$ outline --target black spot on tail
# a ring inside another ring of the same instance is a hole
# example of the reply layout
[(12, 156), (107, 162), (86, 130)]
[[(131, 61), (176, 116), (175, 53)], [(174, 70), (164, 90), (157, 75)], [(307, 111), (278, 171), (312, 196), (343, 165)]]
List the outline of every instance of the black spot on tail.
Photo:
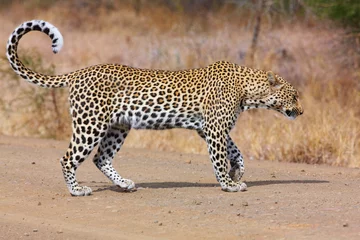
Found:
[(8, 50), (8, 55), (11, 55), (11, 45), (10, 45), (7, 50)]
[(50, 32), (49, 28), (45, 28), (43, 31), (44, 33), (49, 34), (49, 30)]
[(33, 28), (33, 30), (40, 31), (41, 31), (41, 29), (39, 25), (34, 25)]
[(51, 34), (49, 36), (52, 40), (54, 36), (54, 34)]
[(14, 44), (16, 41), (16, 37), (17, 36), (13, 35), (11, 40), (11, 44), (12, 42)]
[(14, 64), (10, 62), (12, 68), (16, 71), (19, 69), (14, 65)]
[(45, 26), (45, 22), (42, 22), (41, 25), (43, 28)]
[(58, 38), (54, 39), (53, 39), (52, 43), (55, 44), (57, 42)]
[(32, 25), (32, 22), (28, 22), (26, 25), (29, 27), (33, 26)]
[(24, 30), (24, 28), (18, 28), (17, 30), (17, 34), (21, 34)]

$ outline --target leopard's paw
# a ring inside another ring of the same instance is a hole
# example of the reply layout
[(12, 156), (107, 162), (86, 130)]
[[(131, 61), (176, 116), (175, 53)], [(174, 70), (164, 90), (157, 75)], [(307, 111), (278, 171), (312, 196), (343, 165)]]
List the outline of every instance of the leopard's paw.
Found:
[(73, 196), (87, 196), (91, 195), (92, 191), (93, 190), (89, 187), (85, 186), (77, 186), (70, 189), (70, 194)]
[(230, 192), (234, 192), (245, 191), (247, 190), (247, 186), (244, 182), (240, 183), (237, 183), (234, 182), (230, 183), (226, 185), (222, 185), (221, 187), (223, 191)]
[(122, 189), (126, 191), (136, 191), (135, 184), (132, 180), (128, 179), (121, 179), (116, 185)]

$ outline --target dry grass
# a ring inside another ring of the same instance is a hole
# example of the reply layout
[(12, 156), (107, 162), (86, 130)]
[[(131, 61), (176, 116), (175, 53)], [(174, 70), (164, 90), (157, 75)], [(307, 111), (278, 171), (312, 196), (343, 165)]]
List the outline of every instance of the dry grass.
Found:
[[(305, 114), (293, 122), (274, 112), (263, 110), (243, 113), (231, 135), (247, 158), (296, 162), (317, 163), (354, 167), (360, 167), (360, 104), (359, 68), (353, 55), (342, 41), (342, 29), (326, 28), (325, 24), (310, 23), (283, 23), (281, 27), (274, 27), (269, 20), (262, 28), (258, 49), (255, 56), (255, 68), (272, 69), (293, 83), (300, 91)], [(251, 40), (251, 13), (245, 20), (234, 14), (230, 15), (223, 12), (207, 15), (205, 21), (199, 17), (190, 18), (184, 14), (170, 12), (166, 9), (158, 8), (143, 10), (139, 16), (128, 6), (116, 11), (111, 11), (101, 8), (93, 15), (86, 11), (75, 14), (69, 7), (56, 5), (47, 11), (41, 11), (35, 8), (28, 9), (16, 3), (1, 11), (0, 49), (4, 49), (8, 36), (16, 26), (25, 20), (35, 18), (48, 20), (58, 27), (64, 35), (65, 45), (60, 55), (52, 56), (50, 49), (50, 42), (43, 34), (28, 34), (20, 44), (20, 57), (26, 54), (25, 49), (36, 48), (42, 58), (47, 60), (42, 66), (45, 70), (53, 64), (59, 74), (97, 63), (113, 62), (145, 68), (179, 69), (201, 67), (221, 59), (232, 61), (241, 64), (246, 64), (245, 56)], [(2, 73), (0, 86), (3, 90), (1, 98), (2, 107), (0, 133), (11, 135), (20, 135), (68, 139), (70, 135), (70, 121), (67, 111), (66, 93), (58, 92), (56, 98), (60, 121), (54, 124), (54, 96), (43, 92), (48, 90), (41, 90), (4, 72), (8, 71), (7, 62), (2, 59), (0, 63)], [(206, 153), (205, 143), (192, 131), (178, 129), (166, 131), (132, 131), (126, 142), (126, 146), (195, 153)], [(34, 98), (21, 98), (25, 92), (42, 93), (44, 104), (36, 105)]]

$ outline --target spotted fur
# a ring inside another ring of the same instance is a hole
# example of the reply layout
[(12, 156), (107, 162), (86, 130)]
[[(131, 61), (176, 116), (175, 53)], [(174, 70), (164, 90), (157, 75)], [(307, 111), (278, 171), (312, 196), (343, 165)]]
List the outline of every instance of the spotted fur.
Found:
[[(203, 68), (177, 71), (149, 70), (114, 64), (105, 64), (93, 66), (62, 75), (50, 76), (35, 72), (23, 65), (17, 55), (17, 48), (20, 38), (29, 31), (42, 31), (51, 38), (54, 54), (61, 49), (63, 42), (60, 32), (51, 24), (39, 19), (22, 23), (10, 36), (7, 46), (7, 56), (13, 70), (28, 82), (44, 87), (54, 88), (59, 87), (69, 87), (69, 98), (73, 132), (67, 153), (60, 159), (66, 184), (71, 194), (77, 196), (90, 195), (92, 190), (88, 187), (79, 185), (75, 176), (76, 170), (95, 147), (99, 145), (98, 151), (93, 160), (94, 164), (116, 185), (126, 190), (136, 189), (134, 182), (119, 175), (112, 165), (114, 156), (120, 149), (126, 137), (131, 129), (162, 129), (181, 128), (194, 129), (205, 140), (216, 177), (224, 191), (246, 191), (246, 183), (239, 182), (244, 172), (243, 156), (229, 136), (230, 131), (234, 125), (240, 112), (254, 108), (265, 108), (275, 110), (292, 119), (303, 113), (298, 97), (298, 92), (281, 77), (273, 73), (240, 66), (230, 62), (220, 61)], [(231, 166), (229, 172), (227, 164), (228, 160)]]

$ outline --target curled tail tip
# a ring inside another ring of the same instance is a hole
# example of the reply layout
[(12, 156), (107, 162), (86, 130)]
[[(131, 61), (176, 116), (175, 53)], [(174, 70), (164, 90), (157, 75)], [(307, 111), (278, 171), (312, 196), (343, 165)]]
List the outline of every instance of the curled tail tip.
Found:
[(58, 53), (61, 49), (64, 43), (62, 34), (60, 32), (55, 26), (50, 23), (43, 20), (32, 20), (24, 22), (23, 22), (20, 26), (16, 28), (12, 34), (9, 39), (9, 43), (15, 44), (13, 43), (18, 42), (23, 35), (30, 31), (40, 31), (48, 35), (52, 41), (52, 50), (54, 53)]
[(49, 36), (52, 42), (51, 46), (54, 53), (56, 53), (60, 51), (63, 45), (63, 38), (60, 32), (56, 27), (49, 23), (45, 21), (41, 20), (33, 20), (24, 22), (15, 29), (10, 36), (8, 42), (7, 41), (6, 54), (9, 62), (12, 68), (16, 73), (29, 82), (37, 85), (43, 87), (66, 87), (68, 83), (65, 75), (53, 76), (45, 75), (34, 71), (30, 69), (23, 64), (19, 58), (17, 54), (17, 50), (18, 44), (23, 35), (24, 35), (31, 31), (40, 31), (44, 33)]
[[(56, 27), (49, 23), (44, 21), (41, 21), (46, 23), (44, 24), (48, 27), (45, 27), (43, 32), (45, 33), (51, 38), (52, 42), (52, 50), (54, 54), (58, 53), (61, 49), (64, 43), (62, 34), (60, 32)], [(48, 29), (50, 30), (45, 30)], [(43, 24), (42, 22), (41, 24)]]
[(57, 54), (61, 49), (63, 44), (59, 44), (57, 45), (52, 45), (52, 50), (54, 54)]

